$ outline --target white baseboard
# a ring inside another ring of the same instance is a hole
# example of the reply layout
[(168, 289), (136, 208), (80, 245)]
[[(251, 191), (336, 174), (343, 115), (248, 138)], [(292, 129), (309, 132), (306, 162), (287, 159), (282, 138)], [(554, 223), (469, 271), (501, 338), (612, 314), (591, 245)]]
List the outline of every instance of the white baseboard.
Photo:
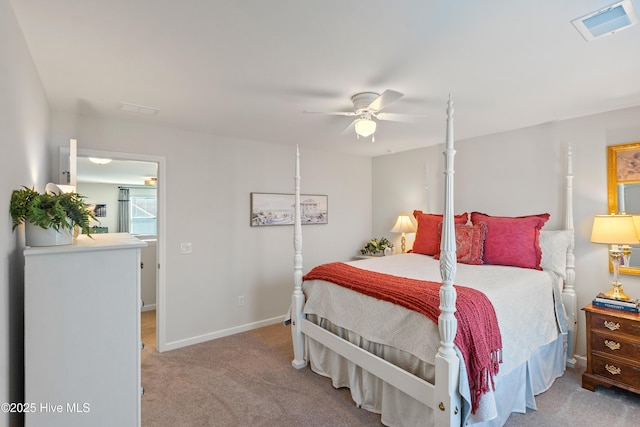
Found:
[(574, 354), (573, 358), (569, 359), (567, 359), (566, 364), (567, 367), (572, 368), (586, 368), (587, 361), (586, 356), (578, 355), (579, 354)]
[(286, 316), (283, 315), (269, 319), (219, 331), (190, 338), (166, 343), (163, 351), (168, 351), (216, 339), (259, 328), (272, 325), (278, 323), (283, 323)]
[(152, 304), (146, 305), (146, 304), (141, 308), (141, 312), (156, 310), (156, 304)]

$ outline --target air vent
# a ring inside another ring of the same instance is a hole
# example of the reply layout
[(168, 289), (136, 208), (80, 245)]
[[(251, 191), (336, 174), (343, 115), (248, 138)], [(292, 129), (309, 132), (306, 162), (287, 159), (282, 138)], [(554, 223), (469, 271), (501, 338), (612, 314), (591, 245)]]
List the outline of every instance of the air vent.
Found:
[(159, 113), (159, 109), (151, 107), (148, 107), (140, 105), (123, 102), (120, 102), (119, 109), (129, 112), (142, 114), (147, 115), (155, 115)]
[(584, 38), (587, 42), (603, 36), (609, 35), (626, 28), (630, 27), (638, 22), (638, 17), (635, 11), (631, 0), (622, 0), (606, 7), (571, 21), (571, 22)]

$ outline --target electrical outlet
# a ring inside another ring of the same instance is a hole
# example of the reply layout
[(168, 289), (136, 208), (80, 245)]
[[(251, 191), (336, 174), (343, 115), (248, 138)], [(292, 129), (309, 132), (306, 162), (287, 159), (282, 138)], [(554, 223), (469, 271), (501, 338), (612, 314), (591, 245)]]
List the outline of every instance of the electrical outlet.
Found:
[(180, 254), (191, 254), (192, 252), (192, 246), (191, 242), (186, 242), (184, 243), (180, 243)]
[(238, 306), (244, 306), (245, 300), (244, 301), (244, 296), (239, 296), (238, 299)]

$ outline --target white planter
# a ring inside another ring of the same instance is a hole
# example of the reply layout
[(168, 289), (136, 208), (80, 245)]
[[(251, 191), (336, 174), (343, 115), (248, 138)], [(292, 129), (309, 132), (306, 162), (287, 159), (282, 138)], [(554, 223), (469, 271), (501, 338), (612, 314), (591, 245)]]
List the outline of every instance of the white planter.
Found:
[(69, 229), (65, 229), (58, 231), (52, 228), (44, 229), (36, 225), (26, 222), (25, 225), (25, 237), (27, 246), (45, 246), (66, 245), (71, 244), (73, 239), (72, 234)]

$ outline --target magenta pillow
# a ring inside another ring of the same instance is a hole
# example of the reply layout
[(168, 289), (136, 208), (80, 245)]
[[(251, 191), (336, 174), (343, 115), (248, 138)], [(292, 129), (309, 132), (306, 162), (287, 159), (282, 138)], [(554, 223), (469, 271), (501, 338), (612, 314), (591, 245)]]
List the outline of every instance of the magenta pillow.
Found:
[[(417, 230), (412, 252), (415, 253), (429, 255), (435, 255), (439, 253), (440, 249), (439, 225), (443, 218), (442, 214), (426, 214), (419, 210), (414, 210), (413, 214), (417, 221)], [(454, 217), (454, 224), (466, 224), (469, 215), (466, 212)]]
[(491, 264), (513, 266), (541, 270), (540, 264), (541, 260), (541, 249), (539, 243), (540, 230), (549, 218), (550, 214), (544, 214), (516, 217), (507, 217), (491, 216), (477, 212), (471, 212), (471, 224), (486, 223), (487, 229), (484, 246), (483, 260), (485, 264)]
[[(487, 228), (483, 222), (473, 225), (455, 224), (456, 252), (457, 262), (466, 264), (479, 265), (483, 264), (483, 251)], [(439, 253), (434, 256), (435, 259), (439, 259)]]

